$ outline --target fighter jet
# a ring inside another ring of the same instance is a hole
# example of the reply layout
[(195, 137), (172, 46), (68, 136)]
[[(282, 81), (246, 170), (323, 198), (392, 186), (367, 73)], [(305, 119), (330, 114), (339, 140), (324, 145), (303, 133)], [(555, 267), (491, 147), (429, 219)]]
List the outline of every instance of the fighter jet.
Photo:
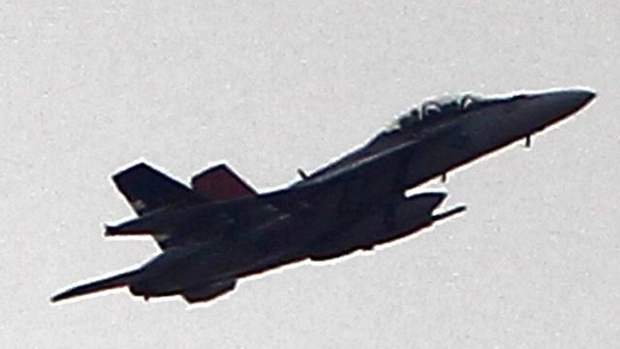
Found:
[(286, 188), (266, 193), (259, 193), (226, 165), (222, 164), (195, 175), (189, 187), (142, 162), (116, 174), (112, 178), (119, 190), (132, 206), (138, 217), (117, 225), (106, 227), (105, 236), (152, 235), (163, 252), (139, 268), (118, 275), (71, 288), (53, 297), (52, 302), (113, 288), (128, 287), (131, 293), (145, 298), (178, 295), (191, 303), (211, 300), (233, 290), (241, 278), (302, 260), (319, 261), (338, 257), (410, 235), (465, 210), (463, 205), (438, 213), (434, 213), (447, 194), (440, 192), (428, 192), (406, 197), (406, 191), (438, 177), (445, 179), (447, 172), (524, 138), (526, 146), (531, 146), (531, 136), (577, 112), (594, 98), (595, 93), (582, 89), (569, 89), (507, 96), (480, 97), (467, 94), (452, 98), (427, 101), (408, 111), (364, 145), (338, 160), (309, 174), (299, 170), (301, 179)]

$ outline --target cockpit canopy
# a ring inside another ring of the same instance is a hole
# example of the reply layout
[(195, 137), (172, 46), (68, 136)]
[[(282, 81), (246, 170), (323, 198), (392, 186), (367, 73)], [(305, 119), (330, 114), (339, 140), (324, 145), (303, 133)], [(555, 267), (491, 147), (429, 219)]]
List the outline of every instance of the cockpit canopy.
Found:
[(409, 129), (418, 125), (425, 124), (429, 122), (434, 122), (454, 115), (465, 110), (469, 110), (484, 100), (482, 98), (467, 94), (455, 97), (453, 96), (439, 98), (435, 100), (430, 100), (425, 102), (419, 107), (415, 107), (399, 117), (388, 127), (388, 131), (392, 131)]

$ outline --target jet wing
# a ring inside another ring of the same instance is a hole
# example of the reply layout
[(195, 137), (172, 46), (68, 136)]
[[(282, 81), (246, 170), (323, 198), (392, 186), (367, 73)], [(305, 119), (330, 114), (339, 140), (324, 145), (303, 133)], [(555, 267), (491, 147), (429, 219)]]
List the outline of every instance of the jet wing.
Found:
[(57, 294), (51, 298), (52, 303), (67, 299), (80, 296), (111, 289), (123, 287), (127, 285), (133, 276), (134, 276), (138, 273), (137, 269), (133, 271), (127, 272), (110, 277), (88, 283), (73, 287), (58, 294)]

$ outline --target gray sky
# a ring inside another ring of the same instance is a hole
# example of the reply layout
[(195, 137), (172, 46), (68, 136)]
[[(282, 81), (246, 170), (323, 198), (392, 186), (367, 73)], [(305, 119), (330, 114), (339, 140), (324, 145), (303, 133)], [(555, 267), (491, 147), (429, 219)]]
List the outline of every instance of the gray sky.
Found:
[[(343, 348), (409, 347), (426, 348), (613, 348), (620, 344), (620, 254), (619, 217), (620, 135), (617, 59), (620, 55), (620, 8), (616, 1), (363, 1), (286, 1), (156, 1), (4, 1), (0, 13), (0, 180), (2, 233), (0, 237), (1, 308), (0, 341), (14, 347), (90, 347)], [(334, 265), (302, 266), (242, 283), (233, 295), (208, 307), (189, 308), (180, 300), (145, 303), (123, 292), (50, 306), (48, 296), (70, 284), (140, 263), (158, 251), (151, 242), (127, 240), (103, 241), (101, 225), (130, 216), (130, 210), (110, 183), (109, 174), (143, 157), (181, 180), (224, 159), (262, 191), (293, 181), (296, 167), (311, 170), (364, 141), (401, 111), (429, 97), (465, 91), (489, 93), (588, 85), (599, 93), (596, 102), (577, 117), (536, 138), (531, 152), (517, 146), (451, 175), (445, 187), (451, 192), (450, 203), (468, 203), (469, 212), (419, 236), (369, 254), (359, 254)]]

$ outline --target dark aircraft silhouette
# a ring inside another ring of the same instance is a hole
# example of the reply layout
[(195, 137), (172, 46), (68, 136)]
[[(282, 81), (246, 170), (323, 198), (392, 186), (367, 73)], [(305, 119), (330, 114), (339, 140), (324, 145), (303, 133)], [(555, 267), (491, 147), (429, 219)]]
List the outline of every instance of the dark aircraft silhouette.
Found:
[(258, 193), (225, 165), (216, 166), (192, 177), (191, 189), (142, 162), (112, 176), (116, 185), (139, 217), (118, 225), (106, 227), (105, 236), (136, 235), (152, 235), (163, 251), (138, 269), (69, 289), (53, 297), (52, 302), (108, 289), (127, 286), (132, 294), (146, 298), (180, 294), (187, 302), (207, 301), (233, 290), (238, 279), (300, 260), (326, 260), (407, 236), (464, 210), (463, 205), (438, 214), (433, 213), (447, 195), (436, 192), (405, 196), (405, 191), (440, 175), (444, 180), (448, 171), (523, 138), (529, 148), (532, 135), (576, 112), (594, 98), (594, 93), (579, 89), (488, 98), (466, 95), (456, 98), (426, 102), (402, 116), (362, 147), (310, 175), (300, 170), (301, 180), (284, 189), (264, 194)]

